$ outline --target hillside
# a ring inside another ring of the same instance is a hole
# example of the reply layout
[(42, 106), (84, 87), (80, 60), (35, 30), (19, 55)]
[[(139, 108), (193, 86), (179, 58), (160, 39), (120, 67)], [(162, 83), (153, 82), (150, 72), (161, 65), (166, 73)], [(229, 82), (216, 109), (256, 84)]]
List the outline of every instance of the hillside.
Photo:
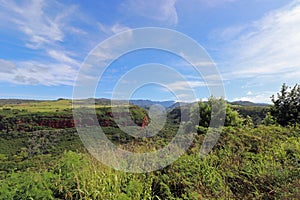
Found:
[[(249, 122), (248, 116), (253, 117), (253, 121), (264, 114), (266, 107), (257, 106), (227, 105), (227, 115), (221, 136), (211, 152), (205, 157), (199, 156), (199, 152), (206, 135), (209, 122), (210, 110), (209, 103), (199, 102), (200, 110), (200, 119), (197, 133), (192, 144), (180, 158), (165, 168), (153, 172), (141, 174), (128, 173), (112, 169), (93, 158), (84, 147), (74, 126), (72, 116), (71, 101), (63, 99), (52, 101), (16, 101), (12, 103), (7, 103), (0, 106), (0, 199), (300, 199), (300, 131), (299, 126), (291, 127), (284, 127), (277, 125), (264, 125), (262, 118), (257, 125)], [(121, 149), (137, 153), (150, 152), (166, 147), (177, 132), (181, 121), (181, 112), (186, 112), (186, 106), (169, 109), (167, 122), (157, 135), (147, 138), (134, 138), (123, 132), (116, 124), (111, 112), (110, 100), (104, 99), (98, 99), (95, 104), (98, 121), (101, 125), (108, 139)], [(119, 107), (128, 107), (133, 121), (128, 122), (122, 121), (129, 126), (136, 124), (142, 127), (143, 120), (148, 114), (146, 110), (137, 106), (125, 104), (121, 101)], [(123, 120), (121, 112), (117, 114)]]
[[(73, 119), (72, 106), (72, 101), (70, 100), (60, 99), (62, 100), (44, 101), (18, 100), (14, 100), (10, 103), (1, 105), (0, 108), (0, 131), (5, 131), (7, 132), (16, 130), (19, 131), (29, 131), (38, 130), (46, 128), (54, 128), (59, 129), (68, 128), (72, 128), (76, 125)], [(116, 127), (116, 126), (110, 105), (110, 101), (101, 99), (102, 100), (97, 100), (95, 107), (98, 120), (100, 125), (106, 127)], [(143, 109), (133, 105), (126, 105), (122, 104), (123, 107), (127, 107), (129, 109), (134, 122), (142, 127), (143, 119), (146, 115), (147, 118), (147, 112)], [(115, 117), (120, 117), (127, 114), (122, 111), (119, 113), (113, 113), (116, 115)], [(129, 124), (133, 122), (132, 121), (124, 122), (125, 123)], [(91, 124), (94, 122), (86, 122)], [(8, 101), (6, 99), (3, 103)]]
[(248, 101), (235, 101), (231, 102), (228, 102), (233, 105), (249, 106), (256, 106), (254, 107), (263, 106), (261, 107), (269, 106), (269, 104), (265, 103), (255, 103)]

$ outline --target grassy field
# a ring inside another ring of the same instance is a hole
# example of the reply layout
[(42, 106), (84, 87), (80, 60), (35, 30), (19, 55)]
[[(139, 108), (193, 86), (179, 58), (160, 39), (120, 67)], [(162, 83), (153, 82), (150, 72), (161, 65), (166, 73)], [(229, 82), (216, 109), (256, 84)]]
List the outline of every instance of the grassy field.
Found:
[[(23, 102), (15, 104), (4, 104), (0, 105), (0, 109), (4, 110), (7, 109), (26, 110), (28, 112), (54, 112), (59, 112), (72, 109), (72, 100), (63, 99), (63, 100), (44, 101), (28, 102)], [(86, 106), (84, 107), (89, 107), (93, 108), (93, 107), (97, 108), (110, 107), (112, 106), (109, 104), (104, 104), (98, 103), (100, 104)], [(130, 106), (128, 105), (117, 105), (120, 106)], [(79, 104), (78, 107), (80, 107)], [(75, 107), (76, 109), (76, 104)]]

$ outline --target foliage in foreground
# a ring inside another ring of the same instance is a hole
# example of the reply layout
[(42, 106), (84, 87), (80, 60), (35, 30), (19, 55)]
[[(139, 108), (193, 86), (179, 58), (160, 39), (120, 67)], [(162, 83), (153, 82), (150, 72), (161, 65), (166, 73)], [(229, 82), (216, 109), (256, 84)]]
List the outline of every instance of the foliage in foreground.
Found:
[(45, 169), (14, 172), (7, 174), (0, 183), (0, 199), (130, 199), (300, 199), (300, 128), (284, 128), (276, 126), (261, 126), (254, 128), (245, 127), (239, 128), (228, 127), (224, 129), (222, 136), (212, 152), (206, 157), (199, 156), (199, 148), (205, 135), (198, 135), (195, 142), (185, 155), (171, 165), (159, 171), (145, 174), (132, 174), (113, 170), (104, 166), (85, 153), (77, 153), (70, 151), (65, 152), (57, 162)]

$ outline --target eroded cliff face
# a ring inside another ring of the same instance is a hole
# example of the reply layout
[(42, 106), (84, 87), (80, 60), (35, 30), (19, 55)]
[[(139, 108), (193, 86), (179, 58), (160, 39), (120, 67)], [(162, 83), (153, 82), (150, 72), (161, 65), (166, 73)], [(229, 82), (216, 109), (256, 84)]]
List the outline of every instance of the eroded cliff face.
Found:
[[(10, 128), (11, 126), (13, 130), (15, 126), (18, 131), (21, 131), (30, 125), (31, 126), (36, 126), (52, 128), (58, 129), (71, 128), (75, 127), (75, 122), (72, 116), (37, 116), (31, 119), (25, 118), (18, 119), (14, 121), (14, 124), (10, 124)], [(114, 120), (114, 117), (122, 118), (126, 114), (124, 113), (119, 113), (118, 116), (114, 116), (110, 113), (107, 113), (107, 115), (102, 117), (98, 116), (97, 117), (98, 122), (101, 127), (118, 127), (118, 126)], [(143, 118), (142, 122), (139, 122), (135, 123), (134, 120), (130, 119), (124, 117), (124, 119), (128, 119), (120, 122), (122, 126), (130, 126), (137, 125), (143, 127), (148, 126), (149, 121), (147, 116), (145, 115)], [(93, 117), (91, 116), (85, 116), (79, 124), (83, 126), (92, 126), (96, 124), (97, 126), (97, 123)], [(4, 129), (6, 127), (4, 126), (0, 126), (0, 128)]]
[(128, 108), (120, 107), (120, 110), (113, 112), (111, 108), (106, 106), (96, 109), (97, 117), (94, 116), (92, 110), (84, 108), (82, 111), (80, 107), (76, 112), (77, 114), (83, 117), (78, 117), (78, 122), (74, 121), (71, 109), (42, 111), (36, 110), (38, 111), (31, 112), (24, 109), (23, 110), (10, 108), (0, 110), (0, 131), (23, 131), (28, 132), (45, 128), (53, 128), (57, 129), (72, 128), (78, 124), (81, 126), (94, 126), (99, 124), (102, 127), (113, 127), (117, 128), (119, 124), (119, 126), (136, 126), (144, 127), (148, 125), (150, 119), (148, 119), (147, 111), (139, 107), (135, 106), (129, 106)]
[[(54, 128), (58, 129), (71, 128), (75, 127), (75, 123), (72, 117), (73, 116), (42, 116), (44, 117), (34, 116), (36, 117), (28, 118), (29, 117), (23, 118), (22, 117), (10, 123), (6, 123), (6, 127), (11, 130), (24, 131), (29, 131), (34, 127), (43, 127)], [(1, 127), (0, 125), (0, 130), (2, 130)]]
[(38, 126), (43, 126), (48, 127), (61, 129), (62, 128), (73, 128), (75, 125), (75, 123), (73, 119), (72, 118), (68, 118), (60, 117), (62, 118), (58, 118), (52, 119), (51, 118), (45, 119), (41, 119), (37, 121), (36, 122)]
[(147, 116), (144, 116), (143, 121), (141, 126), (142, 126), (143, 129), (146, 125), (147, 127), (149, 123), (149, 120)]

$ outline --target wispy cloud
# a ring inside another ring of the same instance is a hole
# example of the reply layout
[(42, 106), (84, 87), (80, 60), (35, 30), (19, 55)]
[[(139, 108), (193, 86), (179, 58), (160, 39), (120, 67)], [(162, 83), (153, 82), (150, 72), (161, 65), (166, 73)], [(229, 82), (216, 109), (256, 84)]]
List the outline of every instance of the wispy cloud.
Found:
[(239, 0), (196, 0), (202, 3), (204, 3), (211, 7), (215, 7), (226, 3), (230, 3), (238, 1)]
[(129, 31), (132, 29), (128, 27), (120, 24), (118, 23), (115, 24), (111, 26), (108, 26), (101, 23), (99, 23), (100, 30), (109, 35), (114, 34), (116, 34), (123, 31)]
[[(26, 46), (30, 48), (37, 49), (42, 47), (46, 44), (51, 44), (63, 41), (65, 35), (63, 29), (69, 26), (68, 25), (69, 17), (76, 11), (76, 7), (71, 5), (67, 7), (62, 5), (57, 2), (53, 1), (47, 1), (37, 0), (17, 2), (14, 1), (2, 0), (0, 8), (1, 12), (2, 23), (0, 23), (0, 26), (7, 25), (9, 22), (9, 29), (16, 29), (22, 33), (25, 37), (25, 41)], [(45, 10), (55, 7), (57, 11), (52, 10), (51, 14)]]
[[(230, 60), (223, 65), (228, 65), (229, 68), (222, 70), (227, 72), (224, 77), (250, 77), (265, 76), (269, 75), (288, 78), (289, 77), (293, 78), (294, 73), (299, 72), (300, 66), (300, 59), (299, 55), (300, 49), (300, 25), (300, 1), (296, 0), (290, 4), (280, 9), (270, 13), (261, 19), (252, 23), (251, 25), (245, 26), (239, 30), (238, 27), (237, 32), (233, 31), (233, 35), (238, 35), (238, 39), (232, 41), (228, 44), (226, 50), (230, 53), (225, 56)], [(226, 35), (230, 29), (226, 29), (224, 33)]]
[(73, 54), (71, 53), (66, 51), (52, 50), (47, 51), (48, 55), (60, 63), (72, 64), (70, 65), (74, 66), (78, 66), (81, 64), (70, 56), (70, 54)]
[(32, 61), (26, 61), (14, 63), (10, 61), (4, 60), (0, 60), (0, 81), (3, 81), (16, 84), (35, 85), (44, 85), (48, 86), (61, 85), (73, 85), (75, 77), (78, 71), (67, 65), (63, 64), (44, 63)]
[(239, 37), (242, 33), (247, 31), (247, 28), (249, 28), (249, 25), (237, 25), (239, 26), (228, 27), (224, 29), (219, 30), (215, 30), (211, 33), (210, 37), (213, 39), (217, 39), (223, 41), (229, 41)]
[[(71, 25), (77, 6), (71, 5), (67, 6), (55, 1), (32, 0), (19, 2), (15, 1), (1, 0), (0, 11), (1, 20), (0, 27), (16, 34), (17, 39), (24, 42), (22, 46), (28, 49), (39, 50), (40, 52), (36, 59), (21, 60), (0, 60), (0, 81), (4, 81), (17, 84), (22, 84), (35, 85), (39, 84), (44, 85), (71, 85), (73, 82), (80, 64), (76, 57), (76, 52), (67, 51), (63, 45), (66, 36), (70, 33), (82, 35), (86, 32)], [(9, 76), (7, 72), (10, 72)]]
[(200, 81), (177, 81), (173, 83), (171, 83), (167, 85), (165, 85), (173, 91), (185, 91), (191, 89), (189, 88), (205, 87), (208, 85), (204, 82)]
[(121, 5), (122, 9), (129, 13), (133, 15), (139, 16), (158, 21), (163, 22), (169, 25), (176, 25), (178, 22), (178, 18), (177, 11), (175, 6), (176, 2), (176, 0), (150, 0), (152, 1), (144, 0), (127, 0)]
[(14, 72), (17, 68), (14, 63), (11, 62), (6, 60), (0, 59), (0, 74), (9, 74), (14, 73)]
[(251, 93), (252, 94), (247, 94), (247, 96), (237, 97), (238, 98), (233, 98), (233, 101), (248, 101), (256, 103), (271, 103), (271, 98), (270, 98), (273, 93), (274, 92), (267, 91), (262, 92), (253, 94)]

